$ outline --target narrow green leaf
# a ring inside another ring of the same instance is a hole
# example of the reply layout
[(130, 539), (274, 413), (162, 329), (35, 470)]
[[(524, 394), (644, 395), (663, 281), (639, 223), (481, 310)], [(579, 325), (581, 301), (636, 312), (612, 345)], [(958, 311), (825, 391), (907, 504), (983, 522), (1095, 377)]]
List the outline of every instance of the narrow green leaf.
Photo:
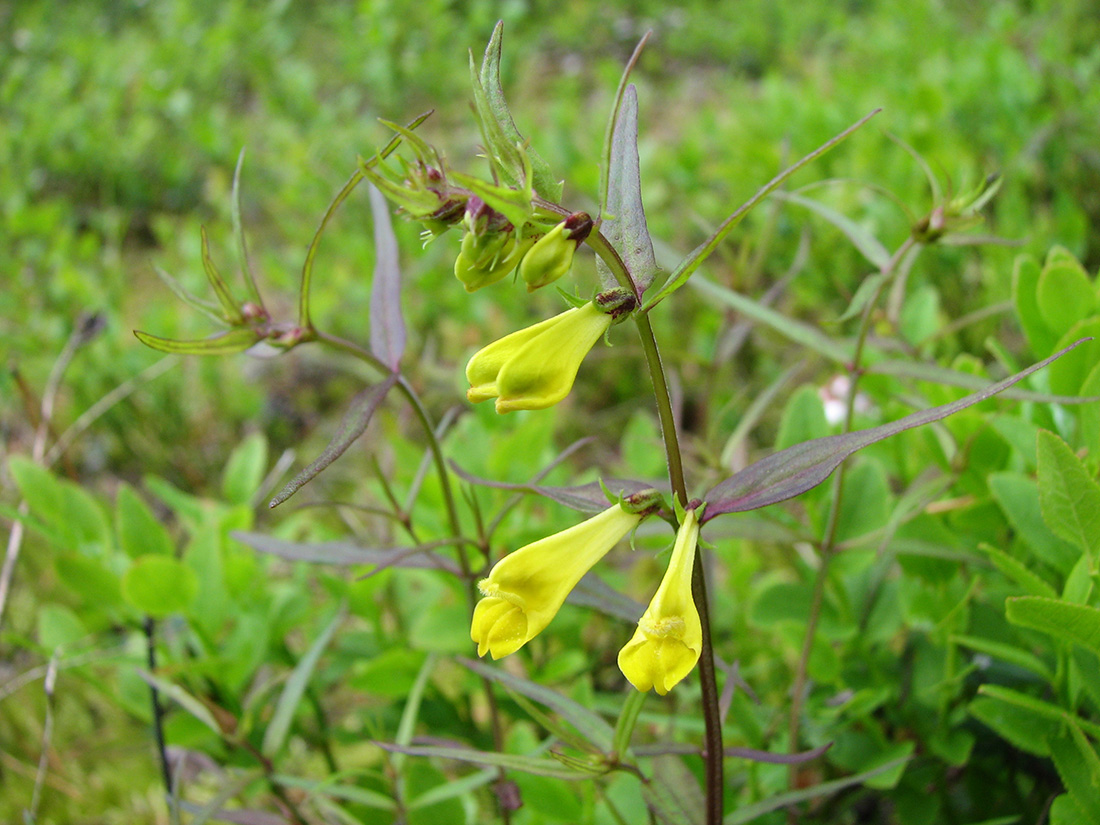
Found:
[(214, 290), (219, 302), (222, 307), (224, 320), (233, 325), (239, 324), (244, 320), (241, 312), (227, 285), (218, 271), (210, 253), (208, 236), (205, 227), (200, 227), (202, 264), (209, 282)]
[(676, 268), (660, 291), (643, 305), (641, 311), (646, 312), (684, 285), (697, 268), (704, 263), (722, 241), (744, 218), (751, 210), (789, 178), (805, 166), (841, 143), (881, 110), (876, 109), (783, 171), (762, 187), (747, 201), (723, 222), (708, 240), (698, 246)]
[(553, 710), (580, 732), (602, 751), (607, 753), (613, 746), (615, 733), (613, 728), (600, 716), (577, 702), (534, 682), (499, 669), (490, 667), (478, 661), (458, 656), (458, 661), (466, 667), (479, 675), (497, 682)]
[(252, 299), (258, 307), (263, 308), (264, 304), (251, 265), (241, 217), (241, 192), (240, 181), (246, 149), (242, 146), (234, 172), (231, 195), (231, 218), (234, 236), (237, 242), (237, 250), (241, 268)]
[(1043, 517), (1052, 531), (1090, 556), (1094, 570), (1096, 566), (1096, 557), (1100, 549), (1100, 486), (1065, 442), (1056, 435), (1046, 430), (1040, 430), (1038, 438), (1038, 467), (1039, 497)]
[(852, 356), (852, 351), (849, 345), (841, 343), (807, 324), (788, 317), (764, 304), (702, 278), (692, 280), (693, 286), (709, 298), (736, 310), (753, 321), (768, 327), (788, 339), (841, 364), (850, 363)]
[[(626, 89), (613, 135), (609, 184), (600, 230), (620, 255), (639, 294), (651, 285), (657, 273), (652, 241), (648, 229), (641, 195), (640, 164), (637, 147), (638, 127), (638, 103), (636, 88), (632, 84)], [(604, 286), (610, 288), (619, 284), (602, 258), (597, 256), (596, 265)]]
[(781, 200), (804, 207), (819, 215), (844, 234), (858, 251), (879, 270), (884, 270), (890, 265), (891, 255), (884, 245), (872, 234), (844, 215), (818, 201), (792, 192), (776, 191), (772, 196)]
[(618, 718), (614, 733), (614, 753), (622, 755), (629, 750), (633, 732), (638, 716), (645, 702), (648, 692), (629, 690)]
[(428, 790), (411, 800), (407, 805), (407, 810), (414, 810), (436, 804), (470, 792), (494, 781), (499, 777), (499, 771), (495, 769), (486, 769), (456, 779), (451, 777), (445, 784), (438, 785)]
[(172, 614), (187, 611), (198, 594), (199, 584), (196, 573), (181, 561), (169, 555), (148, 554), (138, 557), (122, 577), (121, 585), (122, 595), (129, 604), (138, 610), (155, 618), (164, 618)]
[(276, 774), (271, 777), (272, 781), (282, 786), (304, 790), (309, 794), (341, 799), (375, 809), (390, 811), (397, 809), (393, 799), (368, 788), (338, 782), (339, 774), (321, 780), (317, 780), (280, 774)]
[(756, 509), (794, 497), (824, 481), (844, 459), (861, 449), (903, 431), (939, 420), (991, 397), (1045, 366), (1069, 351), (1070, 347), (1019, 373), (953, 403), (918, 412), (891, 423), (873, 428), (806, 442), (773, 454), (730, 477), (709, 491), (704, 498), (708, 503), (703, 522), (719, 515)]
[(347, 541), (315, 542), (292, 542), (264, 534), (239, 531), (233, 531), (232, 537), (259, 552), (294, 561), (346, 566), (353, 565), (369, 565), (379, 569), (390, 567), (436, 569), (458, 576), (462, 573), (457, 563), (432, 551), (440, 548), (454, 545), (456, 540), (448, 539), (425, 543), (420, 545), (377, 548), (364, 547)]
[(222, 737), (222, 732), (213, 715), (201, 702), (178, 685), (167, 681), (138, 667), (137, 673), (147, 684), (156, 689), (164, 696), (179, 704), (182, 708), (202, 723), (218, 736)]
[(1080, 645), (1100, 656), (1100, 609), (1054, 599), (1029, 596), (1006, 599), (1006, 617), (1011, 623), (1042, 631), (1061, 640)]
[(1047, 719), (1063, 722), (1073, 722), (1094, 737), (1100, 736), (1100, 724), (1093, 723), (1079, 717), (1072, 716), (1062, 707), (1043, 700), (1037, 699), (1021, 692), (1000, 686), (987, 684), (979, 687), (979, 694), (1019, 707)]
[(1049, 756), (1049, 746), (1047, 740), (1051, 730), (1051, 723), (1046, 716), (1000, 699), (987, 696), (979, 696), (969, 703), (968, 713), (1017, 749), (1041, 757)]
[(293, 719), (322, 654), (344, 617), (344, 611), (342, 607), (320, 633), (304, 656), (298, 662), (286, 683), (275, 707), (274, 712), (264, 734), (261, 751), (265, 756), (272, 757), (280, 751), (286, 742)]
[(217, 310), (217, 305), (198, 298), (183, 287), (178, 280), (159, 267), (154, 266), (154, 271), (165, 285), (184, 303), (203, 314), (212, 320), (220, 324), (224, 323), (224, 318)]
[(378, 746), (385, 750), (408, 755), (444, 758), (484, 766), (499, 767), (531, 774), (567, 780), (591, 779), (592, 774), (565, 767), (555, 760), (532, 756), (485, 752), (467, 748), (440, 746), (399, 746), (394, 744), (378, 742)]
[(430, 677), (437, 663), (437, 654), (431, 653), (426, 657), (408, 694), (395, 736), (395, 743), (400, 746), (408, 746), (412, 741), (422, 699)]
[(738, 825), (749, 822), (766, 813), (792, 805), (831, 795), (848, 788), (862, 784), (869, 780), (896, 769), (908, 762), (909, 756), (887, 762), (870, 770), (851, 776), (799, 790), (776, 795), (756, 803), (742, 807), (723, 818), (723, 825)]
[(1052, 586), (1017, 560), (998, 548), (988, 544), (982, 543), (978, 548), (987, 555), (992, 563), (1007, 577), (1023, 588), (1028, 595), (1050, 598), (1056, 598), (1057, 594)]
[[(484, 54), (478, 78), (485, 95), (488, 108), (500, 128), (502, 134), (515, 146), (525, 144), (525, 140), (515, 124), (506, 102), (500, 78), (500, 66), (502, 50), (503, 21), (498, 21), (494, 29)], [(528, 147), (526, 153), (533, 172), (534, 187), (540, 196), (549, 201), (556, 203), (562, 198), (562, 182), (556, 180), (547, 163), (536, 153)]]
[(220, 355), (242, 352), (260, 341), (262, 336), (250, 327), (239, 327), (203, 340), (179, 340), (163, 338), (136, 329), (133, 334), (145, 345), (155, 350), (177, 354), (208, 355)]
[(975, 636), (961, 635), (951, 635), (951, 642), (1018, 666), (1034, 673), (1048, 682), (1052, 682), (1054, 678), (1053, 672), (1043, 661), (1036, 656), (1015, 646)]

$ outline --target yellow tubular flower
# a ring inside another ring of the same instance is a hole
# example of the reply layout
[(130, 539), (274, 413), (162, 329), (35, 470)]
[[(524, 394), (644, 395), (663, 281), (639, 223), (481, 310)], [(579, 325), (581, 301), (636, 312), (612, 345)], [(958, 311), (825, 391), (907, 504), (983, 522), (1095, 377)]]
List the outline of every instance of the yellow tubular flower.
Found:
[(692, 597), (691, 581), (699, 530), (696, 511), (688, 510), (680, 527), (667, 571), (649, 606), (639, 621), (636, 632), (628, 644), (619, 652), (618, 661), (620, 669), (633, 686), (641, 692), (654, 688), (658, 694), (663, 695), (690, 673), (700, 657), (702, 642), (702, 626)]
[(618, 503), (585, 522), (516, 550), (495, 565), (487, 578), (478, 583), (483, 597), (474, 610), (470, 636), (478, 645), (478, 656), (489, 652), (495, 660), (513, 653), (544, 629), (556, 614), (567, 596), (586, 572), (639, 523), (643, 515), (629, 512)]
[(555, 317), (511, 334), (489, 345), (474, 355), (467, 365), (466, 374), (471, 386), (466, 395), (471, 402), (475, 403), (496, 397), (496, 412), (504, 413), (516, 410), (530, 410), (550, 407), (565, 398), (571, 390), (581, 363), (588, 352), (612, 324), (613, 318), (590, 302), (582, 307), (571, 309)]

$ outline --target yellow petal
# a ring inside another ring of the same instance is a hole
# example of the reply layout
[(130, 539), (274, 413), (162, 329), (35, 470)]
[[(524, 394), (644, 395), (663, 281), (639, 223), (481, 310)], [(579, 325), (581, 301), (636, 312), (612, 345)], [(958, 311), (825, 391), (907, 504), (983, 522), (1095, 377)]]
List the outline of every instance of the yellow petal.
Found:
[(471, 639), (478, 643), (479, 657), (488, 652), (498, 659), (517, 650), (547, 626), (582, 576), (641, 520), (641, 515), (629, 513), (617, 504), (585, 522), (514, 551), (495, 565), (488, 577), (478, 584), (484, 597), (476, 606), (471, 626)]
[(468, 399), (474, 404), (497, 396), (497, 378), (502, 366), (530, 341), (579, 310), (571, 309), (554, 317), (512, 333), (496, 341), (482, 349), (471, 358), (466, 367), (466, 376), (471, 386), (467, 393)]
[(589, 303), (567, 316), (559, 316), (560, 321), (523, 344), (502, 364), (496, 377), (497, 400), (495, 409), (500, 413), (524, 409), (543, 409), (554, 405), (566, 397), (571, 390), (581, 363), (588, 352), (610, 327), (612, 318)]
[(618, 663), (621, 671), (636, 689), (645, 691), (651, 688), (663, 695), (691, 672), (698, 660), (702, 646), (702, 626), (691, 592), (691, 579), (699, 531), (696, 511), (689, 510), (680, 526), (668, 568), (656, 593), (641, 619), (631, 641), (619, 652)]

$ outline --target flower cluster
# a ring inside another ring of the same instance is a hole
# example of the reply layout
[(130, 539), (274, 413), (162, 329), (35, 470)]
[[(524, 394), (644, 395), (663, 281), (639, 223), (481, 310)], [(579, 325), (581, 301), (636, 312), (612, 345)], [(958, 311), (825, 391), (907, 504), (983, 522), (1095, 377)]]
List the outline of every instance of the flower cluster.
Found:
[[(560, 187), (523, 142), (501, 137), (515, 127), (508, 123), (491, 124), (496, 116), (474, 88), (478, 115), (485, 122), (493, 184), (450, 170), (441, 154), (409, 129), (387, 123), (411, 150), (415, 158), (386, 163), (387, 149), (359, 169), (410, 218), (421, 223), (426, 244), (454, 228), (462, 234), (453, 269), (456, 279), (471, 293), (500, 282), (514, 271), (530, 292), (556, 282), (569, 273), (578, 247), (600, 228), (587, 213), (566, 211), (560, 204)], [(652, 491), (625, 497), (587, 521), (516, 550), (502, 559), (478, 585), (482, 596), (474, 611), (470, 633), (480, 656), (499, 658), (515, 652), (546, 628), (579, 580), (647, 516), (660, 508), (660, 495)], [(496, 412), (546, 409), (569, 395), (583, 360), (594, 344), (639, 307), (636, 289), (610, 288), (558, 315), (512, 333), (482, 348), (467, 362), (468, 400), (474, 403), (495, 399)], [(690, 587), (700, 524), (694, 509), (683, 514), (668, 570), (631, 638), (617, 658), (621, 671), (637, 690), (666, 693), (693, 669), (701, 654), (702, 630)]]
[[(647, 515), (656, 509), (660, 497), (653, 491), (625, 499), (583, 523), (520, 548), (502, 559), (478, 585), (483, 597), (475, 608), (471, 629), (471, 639), (477, 643), (479, 657), (488, 652), (495, 659), (514, 653), (548, 625), (578, 581)], [(695, 510), (688, 510), (679, 528), (669, 567), (656, 593), (639, 622), (633, 637), (617, 656), (620, 670), (638, 691), (653, 689), (662, 696), (689, 674), (700, 657), (702, 641), (701, 622), (692, 597), (691, 582), (699, 529)]]

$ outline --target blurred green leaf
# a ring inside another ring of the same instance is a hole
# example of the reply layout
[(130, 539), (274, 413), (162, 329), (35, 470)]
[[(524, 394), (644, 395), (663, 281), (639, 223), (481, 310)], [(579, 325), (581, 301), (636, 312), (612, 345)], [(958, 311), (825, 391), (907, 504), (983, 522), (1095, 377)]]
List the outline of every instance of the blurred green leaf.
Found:
[(294, 717), (298, 710), (306, 690), (313, 677), (321, 656), (345, 616), (342, 608), (326, 625), (296, 665), (285, 685), (276, 703), (272, 717), (265, 730), (261, 750), (267, 756), (271, 757), (278, 753), (285, 745)]
[(137, 557), (122, 577), (122, 595), (132, 607), (155, 618), (164, 618), (174, 613), (184, 612), (190, 607), (198, 592), (199, 584), (198, 578), (192, 569), (171, 556), (149, 554)]
[(1038, 439), (1038, 465), (1039, 495), (1043, 516), (1051, 530), (1091, 557), (1093, 569), (1100, 549), (1100, 486), (1064, 441), (1049, 431), (1041, 430)]
[(174, 543), (166, 529), (153, 514), (139, 494), (127, 484), (122, 484), (119, 488), (116, 499), (115, 523), (120, 547), (133, 559), (146, 554), (156, 554), (171, 556), (174, 552)]
[(1081, 645), (1100, 656), (1100, 609), (1078, 604), (1072, 604), (1055, 599), (1029, 596), (1010, 598), (1006, 602), (1006, 616), (1011, 623), (1045, 632), (1061, 640)]
[(229, 455), (222, 478), (222, 495), (229, 504), (247, 505), (257, 493), (266, 471), (268, 459), (268, 443), (263, 434), (256, 432), (246, 437)]

